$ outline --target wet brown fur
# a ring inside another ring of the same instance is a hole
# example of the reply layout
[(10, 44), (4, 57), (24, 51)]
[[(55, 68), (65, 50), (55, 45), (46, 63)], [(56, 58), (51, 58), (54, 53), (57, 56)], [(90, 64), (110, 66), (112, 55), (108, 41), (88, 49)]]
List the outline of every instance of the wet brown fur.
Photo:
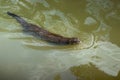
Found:
[(46, 41), (49, 42), (59, 44), (64, 44), (62, 45), (69, 44), (78, 44), (80, 42), (78, 38), (70, 38), (61, 36), (57, 34), (52, 33), (40, 27), (38, 27), (38, 26), (27, 22), (19, 16), (10, 12), (7, 12), (7, 14), (11, 16), (17, 20), (23, 27), (23, 31), (28, 32), (35, 36), (36, 37), (42, 38), (41, 39)]

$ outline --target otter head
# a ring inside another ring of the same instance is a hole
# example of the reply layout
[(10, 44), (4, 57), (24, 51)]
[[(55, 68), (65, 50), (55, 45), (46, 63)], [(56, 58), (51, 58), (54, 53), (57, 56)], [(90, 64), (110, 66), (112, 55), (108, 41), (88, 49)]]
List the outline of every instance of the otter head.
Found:
[(70, 43), (68, 44), (76, 44), (80, 43), (80, 40), (77, 38), (70, 38), (68, 42)]

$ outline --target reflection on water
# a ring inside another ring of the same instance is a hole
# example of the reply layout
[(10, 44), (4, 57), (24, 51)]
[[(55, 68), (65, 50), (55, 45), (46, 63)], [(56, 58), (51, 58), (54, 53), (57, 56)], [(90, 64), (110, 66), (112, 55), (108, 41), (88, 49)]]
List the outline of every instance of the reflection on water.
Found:
[[(118, 80), (120, 77), (119, 73), (120, 69), (120, 38), (118, 34), (120, 34), (119, 29), (120, 22), (119, 21), (120, 18), (119, 13), (120, 7), (119, 0), (114, 1), (110, 0), (72, 0), (66, 1), (68, 0), (50, 0), (52, 1), (44, 0), (1, 0), (0, 5), (0, 38), (1, 36), (0, 43), (0, 75), (0, 79), (5, 80), (11, 79), (12, 80), (93, 80), (97, 80), (101, 79), (106, 80)], [(34, 37), (30, 35), (25, 34), (21, 31), (22, 27), (13, 19), (6, 14), (7, 11), (10, 11), (19, 15), (29, 22), (38, 25), (43, 28), (51, 32), (59, 34), (68, 37), (78, 37), (81, 41), (81, 43), (77, 45), (72, 45), (64, 46), (54, 45), (41, 40), (39, 40)]]
[(118, 80), (119, 80), (119, 77), (110, 76), (106, 74), (102, 71), (98, 70), (95, 66), (88, 64), (90, 65), (86, 65), (71, 67), (70, 70), (67, 70), (59, 74), (56, 74), (56, 76), (52, 78), (47, 77), (50, 79), (48, 80), (102, 80), (100, 79), (105, 80), (115, 80), (113, 79)]

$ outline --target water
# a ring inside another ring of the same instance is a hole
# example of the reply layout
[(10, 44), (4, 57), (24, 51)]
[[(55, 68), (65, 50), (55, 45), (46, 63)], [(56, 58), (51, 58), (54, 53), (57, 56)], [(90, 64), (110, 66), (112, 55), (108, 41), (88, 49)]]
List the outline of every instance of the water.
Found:
[[(120, 40), (119, 33), (120, 18), (119, 13), (120, 15), (120, 1), (118, 0), (115, 1), (111, 0), (68, 0), (50, 0), (52, 1), (44, 0), (0, 0), (0, 57), (0, 80), (120, 80), (120, 73), (119, 75), (120, 68)], [(54, 45), (41, 40), (39, 40), (34, 37), (30, 35), (25, 34), (21, 31), (22, 27), (12, 18), (6, 14), (7, 10), (23, 17), (27, 21), (31, 23), (35, 24), (51, 32), (59, 34), (68, 37), (78, 37), (81, 41), (81, 43), (77, 45), (70, 45), (66, 46)]]

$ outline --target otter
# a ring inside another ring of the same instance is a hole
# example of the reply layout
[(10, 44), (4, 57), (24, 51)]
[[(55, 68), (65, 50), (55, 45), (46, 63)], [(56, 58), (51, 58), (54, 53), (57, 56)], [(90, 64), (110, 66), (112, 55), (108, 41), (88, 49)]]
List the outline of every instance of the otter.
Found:
[(27, 32), (36, 37), (40, 37), (39, 38), (48, 42), (57, 44), (68, 45), (78, 44), (80, 41), (78, 38), (74, 38), (74, 37), (71, 38), (62, 36), (58, 34), (52, 33), (40, 27), (39, 27), (36, 25), (26, 22), (24, 19), (17, 15), (13, 13), (9, 12), (6, 13), (10, 16), (11, 16), (16, 19), (18, 23), (20, 23), (23, 28), (23, 31)]

